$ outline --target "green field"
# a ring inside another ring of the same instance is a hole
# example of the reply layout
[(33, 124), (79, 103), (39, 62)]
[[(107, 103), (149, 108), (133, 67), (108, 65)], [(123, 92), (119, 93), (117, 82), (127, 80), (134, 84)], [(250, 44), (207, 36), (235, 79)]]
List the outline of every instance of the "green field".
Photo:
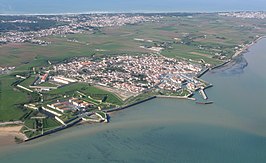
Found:
[(40, 85), (37, 86), (50, 87), (57, 87), (57, 86), (48, 82), (43, 82), (45, 83), (41, 83)]
[(20, 85), (24, 86), (25, 87), (29, 88), (30, 84), (31, 86), (35, 80), (35, 77), (32, 76), (28, 78), (21, 82)]
[(191, 92), (186, 88), (184, 88), (177, 91), (178, 92), (174, 92), (168, 93), (167, 91), (166, 95), (175, 96), (187, 96), (191, 95)]
[[(189, 59), (196, 61), (198, 61), (202, 59), (206, 62), (214, 65), (222, 63), (223, 61), (211, 58), (211, 54), (208, 54), (208, 52), (200, 51), (197, 49), (187, 45), (183, 45), (177, 44), (173, 46), (174, 48), (172, 49), (163, 51), (163, 53), (162, 54), (169, 57), (175, 57)], [(178, 56), (176, 55), (177, 53), (179, 54)]]
[[(150, 44), (160, 44), (164, 42), (171, 44), (172, 48), (167, 48), (161, 53), (167, 56), (181, 58), (198, 60), (203, 59), (210, 63), (215, 64), (221, 63), (215, 59), (212, 58), (215, 53), (221, 53), (229, 58), (235, 53), (234, 47), (241, 44), (253, 41), (257, 35), (266, 35), (266, 20), (248, 19), (242, 19), (223, 17), (213, 14), (202, 14), (191, 17), (165, 17), (159, 22), (151, 22), (134, 25), (129, 25), (121, 27), (110, 27), (100, 29), (100, 32), (86, 32), (83, 34), (70, 34), (65, 37), (57, 36), (50, 36), (42, 39), (52, 43), (47, 46), (42, 46), (27, 44), (5, 45), (1, 46), (0, 59), (0, 65), (18, 65), (25, 69), (34, 66), (47, 65), (47, 61), (56, 62), (75, 56), (90, 56), (94, 54), (104, 54), (108, 55), (117, 54), (130, 54), (134, 55), (142, 53), (150, 53), (151, 51), (138, 47), (147, 44), (147, 42), (134, 41), (134, 38), (138, 38), (155, 41)], [(76, 43), (70, 40), (76, 40)], [(177, 38), (179, 41), (173, 39)], [(199, 48), (200, 45), (203, 49)]]
[(52, 118), (46, 118), (44, 121), (43, 125), (45, 130), (49, 130), (55, 127), (57, 127), (61, 125), (61, 124), (54, 119)]
[(84, 83), (77, 83), (69, 85), (62, 87), (62, 88), (50, 91), (47, 95), (56, 95), (61, 94), (62, 96), (67, 95), (71, 97), (72, 96), (78, 93), (76, 92), (79, 91), (92, 98), (98, 100), (102, 100), (107, 94), (107, 97), (106, 102), (111, 103), (117, 105), (122, 105), (123, 103), (123, 102), (120, 98), (115, 95), (111, 93), (97, 88), (88, 84)]
[(26, 110), (21, 108), (21, 105), (25, 103), (29, 102), (29, 95), (26, 93), (22, 92), (11, 85), (13, 82), (17, 80), (15, 77), (11, 76), (1, 76), (0, 79), (0, 120), (5, 121), (15, 120), (19, 120), (20, 118), (21, 117), (29, 111)]
[[(34, 131), (30, 129), (35, 129), (36, 121), (33, 119), (29, 119), (24, 122), (24, 126), (21, 131), (29, 138), (41, 134), (41, 131)], [(52, 129), (61, 125), (61, 124), (54, 119), (52, 118), (46, 118), (42, 120), (43, 124), (43, 130), (44, 132)]]

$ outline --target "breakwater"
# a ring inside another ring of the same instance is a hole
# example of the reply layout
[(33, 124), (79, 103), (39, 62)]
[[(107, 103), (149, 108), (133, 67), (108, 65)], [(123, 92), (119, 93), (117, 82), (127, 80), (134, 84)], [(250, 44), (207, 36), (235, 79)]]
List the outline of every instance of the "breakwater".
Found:
[(99, 123), (103, 121), (100, 119), (92, 119), (84, 118), (83, 116), (82, 120), (86, 122), (90, 122)]
[(205, 89), (200, 89), (199, 92), (202, 96), (204, 100), (207, 100), (208, 98), (204, 90)]
[(184, 96), (174, 96), (160, 95), (156, 95), (156, 98), (166, 98), (179, 99), (188, 99), (188, 97)]
[(209, 71), (209, 68), (206, 68), (206, 69), (202, 71), (198, 74), (197, 73), (196, 77), (199, 78)]
[(105, 110), (106, 113), (117, 111), (123, 110), (127, 108), (132, 107), (132, 106), (137, 105), (142, 103), (153, 99), (157, 97), (156, 96), (152, 96), (152, 97), (147, 98), (143, 100), (137, 102), (124, 106), (116, 108)]
[(160, 95), (156, 95), (156, 98), (165, 98), (178, 99), (182, 99), (195, 101), (197, 99), (190, 97), (192, 95), (186, 96), (172, 96)]
[(105, 110), (104, 111), (104, 112), (109, 113), (111, 112), (123, 110), (130, 107), (137, 105), (150, 100), (157, 98), (166, 98), (179, 99), (194, 100), (195, 100), (195, 98), (191, 98), (188, 96), (173, 96), (159, 95), (155, 95), (157, 96), (153, 96), (137, 102), (121, 107), (111, 109)]
[(221, 67), (227, 64), (233, 60), (229, 60), (225, 62), (216, 66), (210, 68), (210, 70), (216, 69)]

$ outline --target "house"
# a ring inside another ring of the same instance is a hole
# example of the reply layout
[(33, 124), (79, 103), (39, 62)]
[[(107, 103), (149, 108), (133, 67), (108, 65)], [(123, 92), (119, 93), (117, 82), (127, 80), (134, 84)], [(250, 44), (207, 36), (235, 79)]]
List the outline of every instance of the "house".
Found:
[(48, 78), (48, 74), (47, 73), (45, 74), (41, 77), (41, 82), (46, 82), (47, 78)]
[(92, 104), (91, 104), (82, 100), (80, 100), (76, 98), (72, 98), (68, 100), (70, 101), (69, 102), (74, 105), (78, 107), (84, 108), (91, 107), (94, 105)]
[(55, 104), (47, 105), (50, 107), (54, 109), (63, 113), (71, 111), (71, 109), (64, 104), (60, 103), (53, 103)]

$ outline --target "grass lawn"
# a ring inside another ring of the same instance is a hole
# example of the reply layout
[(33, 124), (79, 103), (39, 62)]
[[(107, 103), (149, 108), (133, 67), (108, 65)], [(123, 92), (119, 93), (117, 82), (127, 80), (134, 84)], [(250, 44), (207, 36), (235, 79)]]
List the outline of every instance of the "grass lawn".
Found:
[(35, 80), (35, 78), (36, 77), (32, 76), (26, 79), (22, 82), (19, 84), (27, 88), (29, 88), (30, 84), (31, 86)]
[(41, 83), (40, 85), (37, 86), (51, 87), (57, 87), (57, 86), (48, 82), (43, 82), (45, 83)]
[(186, 89), (182, 89), (178, 91), (177, 92), (172, 94), (172, 95), (176, 96), (174, 95), (179, 96), (186, 96), (190, 95), (190, 91), (189, 91), (185, 88)]
[(44, 129), (45, 130), (49, 130), (53, 128), (57, 127), (61, 125), (59, 122), (52, 118), (46, 118), (44, 121), (43, 125)]
[(66, 123), (71, 119), (75, 118), (76, 116), (71, 113), (67, 113), (65, 114), (64, 114), (61, 116), (59, 118)]
[(104, 98), (103, 97), (107, 95), (108, 96), (106, 100), (106, 102), (118, 105), (122, 105), (123, 103), (123, 101), (118, 97), (110, 92), (105, 91), (85, 83), (74, 83), (76, 84), (71, 84), (55, 90), (50, 91), (49, 94), (55, 95), (57, 94), (68, 95), (72, 96), (77, 93), (75, 92), (78, 91), (79, 91), (87, 95), (87, 96), (91, 96), (94, 99), (100, 100)]
[[(22, 132), (26, 132), (25, 133), (28, 138), (42, 134), (41, 133), (41, 131), (28, 131), (27, 132), (28, 128), (33, 129), (35, 129), (36, 122), (35, 119), (27, 119), (24, 123), (25, 127), (22, 128)], [(57, 127), (61, 125), (60, 123), (55, 120), (56, 119), (50, 118), (49, 117), (44, 119), (43, 120), (43, 128), (44, 132), (52, 129)]]

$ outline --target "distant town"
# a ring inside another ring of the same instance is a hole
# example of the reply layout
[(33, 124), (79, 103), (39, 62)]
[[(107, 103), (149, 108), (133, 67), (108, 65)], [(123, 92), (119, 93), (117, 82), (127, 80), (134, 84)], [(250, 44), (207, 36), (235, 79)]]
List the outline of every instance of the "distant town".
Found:
[(264, 11), (256, 12), (247, 11), (245, 12), (231, 12), (219, 13), (220, 16), (226, 16), (231, 17), (242, 18), (257, 19), (265, 19), (266, 17), (266, 13)]
[[(45, 45), (52, 43), (48, 42), (41, 39), (43, 37), (55, 35), (61, 35), (82, 33), (84, 31), (88, 31), (92, 30), (96, 28), (111, 27), (116, 26), (131, 25), (143, 22), (156, 22), (160, 21), (163, 17), (162, 15), (158, 15), (146, 16), (135, 14), (83, 14), (81, 15), (64, 15), (44, 16), (46, 15), (38, 16), (27, 16), (26, 19), (18, 19), (12, 18), (12, 20), (0, 20), (0, 24), (10, 26), (9, 24), (13, 24), (17, 25), (26, 24), (33, 27), (32, 29), (28, 28), (22, 28), (20, 27), (16, 30), (6, 30), (0, 31), (0, 44), (15, 43), (25, 43), (25, 42), (34, 44)], [(266, 19), (266, 13), (262, 11), (260, 12), (229, 12), (219, 13), (220, 16), (224, 16), (240, 18), (245, 18)], [(44, 28), (39, 26), (34, 28), (35, 24), (41, 23), (50, 23), (52, 27), (46, 26)], [(56, 24), (53, 23), (56, 22)]]
[[(92, 30), (96, 28), (110, 27), (115, 26), (131, 25), (143, 22), (149, 22), (158, 21), (160, 18), (160, 16), (142, 16), (138, 15), (112, 14), (111, 15), (107, 14), (94, 14), (92, 15), (69, 15), (63, 16), (65, 15), (55, 16), (34, 16), (33, 18), (29, 16), (22, 20), (21, 19), (7, 20), (0, 20), (0, 23), (4, 25), (7, 24), (28, 24), (28, 26), (33, 26), (32, 30), (26, 29), (28, 28), (23, 29), (4, 31), (0, 36), (0, 44), (13, 43), (24, 43), (26, 42), (35, 44), (44, 45), (50, 44), (51, 43), (40, 39), (43, 37), (54, 35), (61, 35), (82, 33), (84, 31), (88, 31)], [(38, 30), (39, 26), (34, 29), (34, 25), (40, 23), (41, 26), (43, 24), (39, 22), (54, 24), (55, 21), (57, 25), (52, 26), (48, 28)]]

